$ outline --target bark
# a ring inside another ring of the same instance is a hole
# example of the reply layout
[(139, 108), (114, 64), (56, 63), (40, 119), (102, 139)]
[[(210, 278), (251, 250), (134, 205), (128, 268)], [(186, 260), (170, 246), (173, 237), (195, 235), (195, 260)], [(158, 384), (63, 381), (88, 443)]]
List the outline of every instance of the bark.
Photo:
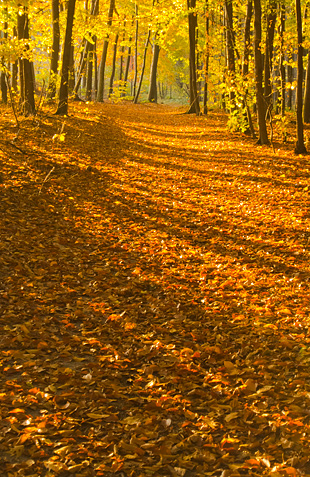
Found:
[(135, 14), (136, 18), (135, 23), (136, 23), (135, 36), (135, 43), (134, 62), (134, 72), (133, 91), (133, 95), (135, 99), (136, 93), (136, 88), (138, 73), (138, 30), (139, 26), (138, 19), (138, 6), (136, 2), (135, 5)]
[(273, 50), (274, 36), (276, 20), (276, 2), (273, 0), (268, 4), (267, 22), (266, 37), (265, 51), (264, 72), (264, 92), (266, 107), (269, 111), (272, 104), (272, 87), (271, 76), (273, 60)]
[(186, 113), (190, 114), (194, 113), (198, 115), (200, 114), (200, 110), (198, 93), (197, 88), (196, 60), (196, 32), (198, 27), (197, 20), (197, 16), (195, 11), (196, 4), (196, 0), (187, 0), (188, 14), (188, 20), (189, 42), (189, 56), (190, 90), (190, 105), (189, 109)]
[(123, 79), (123, 75), (124, 59), (125, 45), (124, 47), (125, 36), (125, 32), (126, 22), (124, 22), (124, 28), (123, 37), (122, 39), (123, 43), (121, 47), (120, 63), (119, 74), (119, 78), (120, 84)]
[(136, 93), (134, 99), (134, 104), (137, 104), (139, 97), (142, 85), (144, 74), (146, 63), (146, 61), (147, 51), (149, 43), (151, 31), (149, 28), (144, 48), (143, 62), (142, 63), (141, 72), (139, 82)]
[[(128, 78), (129, 70), (131, 59), (131, 46), (129, 46), (128, 49), (126, 65), (124, 74), (123, 87), (123, 91), (121, 95), (123, 97), (127, 96), (126, 95), (126, 90)], [(129, 42), (133, 41), (132, 40), (131, 36), (129, 39)]]
[(285, 96), (286, 76), (284, 60), (285, 58), (284, 40), (285, 28), (285, 21), (286, 9), (284, 1), (281, 5), (280, 32), (280, 60), (281, 94), (281, 113), (282, 117), (285, 116)]
[(307, 152), (304, 142), (303, 123), (302, 112), (303, 98), (302, 94), (303, 74), (303, 45), (302, 24), (301, 9), (300, 0), (295, 0), (296, 16), (296, 23), (298, 44), (297, 57), (297, 98), (296, 113), (297, 135), (297, 141), (295, 149), (295, 154), (303, 154)]
[(153, 53), (151, 69), (150, 76), (150, 84), (149, 88), (148, 101), (152, 102), (157, 103), (157, 69), (160, 50), (160, 46), (156, 43), (156, 40), (157, 34), (155, 34), (153, 49)]
[[(242, 69), (242, 73), (243, 81), (247, 83), (247, 78), (249, 71), (249, 59), (251, 44), (251, 21), (253, 14), (253, 5), (252, 0), (248, 0), (244, 32), (244, 51)], [(247, 98), (248, 92), (246, 88), (243, 105), (245, 112), (245, 119), (247, 123), (248, 130), (244, 132), (250, 133), (255, 140), (256, 137), (255, 132), (251, 115), (250, 109), (247, 103)]]
[[(105, 67), (106, 63), (107, 53), (109, 42), (109, 34), (108, 32), (104, 41), (103, 46), (103, 50), (100, 64), (99, 71), (97, 99), (98, 102), (103, 102), (104, 98), (104, 89), (105, 71)], [(112, 24), (113, 19), (113, 15), (115, 8), (115, 0), (110, 0), (108, 15), (107, 27), (110, 28)]]
[[(6, 77), (7, 75), (6, 71), (9, 70), (9, 64), (7, 68), (6, 67), (5, 63), (4, 65), (4, 60), (5, 59), (1, 58), (1, 76), (0, 80), (1, 84), (1, 89), (2, 103), (7, 104), (8, 99), (7, 82)], [(4, 41), (6, 41), (8, 37), (8, 30), (7, 32), (8, 26), (7, 20), (8, 14), (8, 8), (4, 7), (3, 11), (4, 21), (4, 30), (1, 35), (4, 39)]]
[(61, 115), (68, 115), (68, 106), (69, 84), (69, 74), (70, 58), (72, 43), (72, 33), (74, 18), (75, 6), (76, 0), (68, 0), (67, 20), (66, 27), (65, 37), (63, 50), (62, 65), (61, 78), (61, 82), (59, 94), (58, 108), (57, 109), (56, 114)]
[(205, 23), (206, 35), (205, 54), (204, 71), (204, 87), (203, 106), (203, 110), (204, 114), (208, 114), (208, 91), (209, 69), (210, 47), (210, 36), (209, 13), (209, 7), (208, 0), (205, 0), (205, 11), (206, 19)]
[(235, 43), (233, 23), (233, 5), (232, 0), (225, 0), (225, 15), (226, 37), (227, 65), (227, 74), (226, 83), (228, 83), (229, 91), (230, 108), (235, 110), (235, 93), (234, 89), (235, 83)]
[(52, 24), (53, 32), (52, 49), (50, 67), (50, 72), (49, 85), (47, 93), (47, 97), (50, 99), (54, 99), (56, 95), (56, 87), (58, 68), (59, 60), (60, 38), (59, 12), (59, 0), (52, 0)]
[(68, 82), (69, 94), (72, 94), (74, 90), (75, 86), (75, 72), (74, 53), (74, 46), (71, 42), (70, 54), (69, 65), (69, 73)]
[(91, 101), (92, 99), (92, 92), (93, 74), (93, 70), (94, 50), (94, 44), (89, 43), (89, 47), (87, 63), (87, 70), (86, 91), (86, 101)]
[(113, 47), (113, 52), (112, 69), (110, 78), (109, 91), (109, 98), (113, 93), (113, 86), (115, 74), (116, 66), (117, 47), (118, 45), (119, 34), (117, 32), (115, 39), (115, 41)]
[(29, 28), (28, 9), (25, 5), (22, 9), (22, 14), (18, 15), (17, 24), (18, 39), (24, 41), (24, 55), (19, 59), (20, 69), (20, 82), (21, 104), (22, 113), (27, 116), (35, 114), (36, 108), (35, 109), (34, 88), (34, 79), (32, 63), (27, 57), (29, 53), (29, 46), (27, 40), (29, 40)]
[(0, 84), (1, 82), (1, 91), (2, 103), (7, 104), (8, 98), (7, 90), (6, 75), (4, 71), (1, 71)]
[(261, 18), (262, 14), (261, 7), (261, 0), (254, 0), (254, 47), (255, 69), (256, 102), (258, 119), (259, 131), (259, 135), (258, 144), (264, 145), (269, 143), (266, 124), (266, 111), (263, 90), (262, 82), (263, 78), (263, 67), (261, 47), (262, 34), (261, 23)]
[(308, 52), (307, 62), (306, 77), (305, 84), (304, 105), (304, 122), (306, 123), (310, 123), (310, 49)]

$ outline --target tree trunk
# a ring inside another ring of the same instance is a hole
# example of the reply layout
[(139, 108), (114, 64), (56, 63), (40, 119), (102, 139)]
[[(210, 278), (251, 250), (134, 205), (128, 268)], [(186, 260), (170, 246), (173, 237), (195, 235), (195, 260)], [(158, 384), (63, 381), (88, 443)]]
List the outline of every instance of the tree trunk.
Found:
[(304, 105), (304, 122), (308, 124), (309, 122), (310, 124), (310, 49), (308, 52), (307, 62), (306, 77), (305, 84)]
[(138, 5), (136, 1), (135, 6), (135, 15), (136, 19), (135, 21), (136, 25), (135, 34), (135, 42), (134, 61), (134, 71), (133, 90), (133, 95), (135, 99), (136, 93), (136, 88), (138, 73), (138, 30), (139, 26), (138, 19)]
[(194, 113), (198, 115), (200, 114), (200, 110), (198, 93), (197, 88), (196, 60), (196, 34), (198, 26), (197, 21), (197, 15), (195, 11), (196, 5), (196, 0), (187, 0), (188, 16), (189, 45), (189, 55), (190, 91), (190, 107), (186, 114), (190, 114)]
[(72, 32), (74, 19), (75, 5), (76, 0), (68, 0), (67, 20), (63, 51), (61, 81), (59, 95), (58, 107), (56, 113), (56, 114), (61, 115), (68, 115), (68, 106), (69, 84), (69, 76), (70, 56), (72, 44)]
[[(121, 97), (125, 97), (126, 95), (126, 91), (128, 78), (129, 70), (131, 59), (131, 46), (128, 47), (128, 48), (126, 65), (124, 75), (123, 86), (123, 90), (121, 96)], [(129, 44), (132, 40), (132, 37), (129, 38)]]
[(117, 47), (118, 45), (119, 34), (117, 32), (115, 39), (115, 41), (113, 47), (113, 53), (112, 68), (110, 80), (109, 89), (109, 98), (113, 93), (113, 86), (115, 74), (116, 66)]
[(235, 109), (235, 53), (235, 43), (233, 23), (233, 4), (232, 0), (225, 0), (225, 13), (226, 39), (227, 61), (227, 73), (226, 82), (229, 91), (229, 95), (230, 109), (233, 110)]
[(50, 99), (54, 99), (56, 95), (56, 87), (58, 68), (59, 59), (60, 39), (59, 11), (59, 0), (52, 0), (52, 22), (53, 34), (52, 49), (50, 67), (50, 72), (49, 85), (47, 93), (47, 97)]
[(120, 86), (123, 79), (124, 56), (125, 48), (124, 44), (126, 36), (126, 19), (124, 22), (123, 28), (124, 26), (122, 41), (120, 60), (119, 76)]
[(295, 149), (295, 154), (303, 154), (307, 152), (304, 142), (303, 125), (302, 111), (303, 101), (302, 91), (303, 77), (303, 45), (302, 24), (301, 9), (300, 0), (295, 0), (296, 16), (297, 38), (298, 39), (297, 62), (297, 103), (296, 112), (297, 134), (297, 141)]
[(4, 71), (1, 71), (0, 84), (1, 82), (1, 92), (2, 102), (3, 104), (7, 104), (8, 98), (7, 90), (6, 75)]
[[(248, 80), (249, 66), (249, 58), (251, 46), (251, 21), (253, 13), (253, 5), (252, 0), (248, 0), (244, 32), (244, 51), (242, 69), (242, 74), (243, 80), (246, 84)], [(243, 103), (244, 113), (244, 117), (247, 124), (247, 129), (245, 132), (252, 135), (255, 140), (256, 136), (251, 115), (251, 112), (247, 102), (248, 90), (246, 87), (245, 91)]]
[(261, 48), (262, 31), (261, 30), (261, 19), (262, 15), (261, 6), (261, 0), (254, 0), (254, 46), (255, 68), (256, 101), (258, 118), (259, 131), (259, 135), (258, 144), (264, 145), (269, 143), (266, 124), (266, 111), (263, 90), (262, 82), (263, 76), (263, 68)]
[(273, 58), (273, 49), (274, 35), (276, 20), (276, 1), (272, 0), (267, 5), (268, 9), (267, 20), (266, 39), (265, 50), (264, 73), (264, 93), (267, 112), (270, 113), (270, 109), (272, 105), (272, 86), (271, 77)]
[[(97, 97), (97, 101), (99, 102), (103, 102), (104, 98), (104, 87), (105, 71), (105, 67), (107, 55), (108, 46), (109, 42), (109, 34), (108, 32), (104, 41), (103, 46), (103, 50), (99, 69), (98, 88)], [(115, 0), (110, 0), (110, 4), (109, 6), (107, 26), (110, 28), (112, 24), (113, 19), (113, 15), (115, 8)]]
[(89, 46), (87, 64), (87, 70), (86, 91), (86, 101), (91, 101), (92, 99), (92, 92), (93, 74), (93, 70), (94, 48), (94, 44), (89, 43)]
[(75, 73), (74, 54), (74, 45), (71, 43), (70, 53), (69, 68), (68, 86), (69, 90), (69, 94), (72, 94), (74, 90), (75, 86)]
[(148, 30), (147, 38), (145, 43), (143, 59), (141, 70), (141, 72), (138, 86), (135, 97), (134, 98), (134, 104), (137, 104), (141, 89), (143, 80), (146, 63), (146, 59), (148, 46), (151, 32), (150, 27)]
[[(291, 65), (288, 65), (287, 68), (287, 75), (288, 83), (292, 84), (293, 78), (293, 69)], [(287, 105), (290, 111), (291, 111), (293, 106), (292, 95), (292, 88), (289, 88), (288, 93), (288, 98)]]
[[(7, 105), (8, 98), (7, 83), (6, 79), (8, 76), (7, 77), (7, 72), (9, 69), (9, 64), (7, 67), (4, 63), (4, 59), (2, 57), (1, 60), (1, 76), (0, 80), (1, 84), (1, 90), (2, 102)], [(4, 31), (0, 33), (2, 38), (3, 36), (5, 42), (6, 40), (7, 42), (8, 34), (8, 24), (7, 20), (8, 16), (8, 7), (4, 7), (3, 11), (4, 25)]]
[[(21, 57), (19, 63), (20, 61), (20, 71), (21, 101), (22, 111), (25, 116), (35, 114), (34, 84), (34, 80), (32, 64), (27, 57)], [(26, 51), (29, 51), (29, 46), (27, 42), (29, 39), (29, 28), (28, 9), (25, 5), (22, 10), (23, 14), (18, 15), (17, 22), (18, 40), (26, 40), (24, 43), (24, 47)]]
[(285, 115), (285, 94), (286, 78), (285, 65), (284, 61), (285, 57), (284, 41), (285, 25), (285, 21), (286, 9), (284, 1), (281, 5), (281, 17), (280, 22), (281, 20), (280, 31), (280, 65), (281, 87), (281, 114), (283, 118)]
[(156, 43), (157, 35), (156, 33), (155, 35), (153, 49), (153, 53), (151, 69), (150, 76), (150, 84), (148, 97), (148, 101), (152, 102), (157, 103), (157, 70), (159, 55), (160, 50), (160, 46)]
[(203, 106), (203, 110), (204, 114), (208, 114), (208, 92), (209, 70), (209, 66), (210, 50), (209, 17), (209, 7), (208, 0), (205, 0), (205, 11), (206, 19), (205, 23), (206, 37), (205, 50), (204, 73), (204, 87)]

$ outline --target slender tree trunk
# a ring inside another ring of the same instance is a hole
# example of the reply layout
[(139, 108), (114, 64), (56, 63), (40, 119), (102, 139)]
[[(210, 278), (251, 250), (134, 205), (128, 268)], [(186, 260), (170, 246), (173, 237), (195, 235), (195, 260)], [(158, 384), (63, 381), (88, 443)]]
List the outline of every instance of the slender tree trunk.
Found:
[(124, 56), (125, 48), (124, 44), (126, 35), (126, 19), (124, 22), (124, 29), (123, 33), (121, 50), (120, 61), (119, 76), (120, 86), (123, 79), (123, 75), (124, 71), (123, 72), (124, 64)]
[(273, 58), (273, 48), (274, 36), (276, 20), (276, 1), (272, 0), (268, 4), (267, 24), (266, 35), (265, 55), (264, 68), (264, 92), (266, 107), (269, 114), (272, 104), (272, 86), (271, 77)]
[(95, 99), (97, 97), (98, 87), (98, 67), (97, 50), (97, 45), (95, 42), (94, 49), (94, 95)]
[[(1, 92), (2, 102), (3, 104), (7, 104), (8, 99), (7, 90), (6, 75), (4, 71), (1, 71), (0, 84), (1, 82)], [(1, 66), (4, 67), (3, 63)]]
[(150, 84), (149, 88), (148, 101), (152, 102), (157, 103), (157, 70), (159, 55), (160, 50), (160, 46), (156, 43), (157, 35), (156, 33), (155, 35), (153, 49), (153, 53), (151, 69), (150, 76)]
[(281, 114), (283, 118), (285, 115), (285, 94), (286, 78), (285, 65), (284, 61), (285, 57), (284, 40), (285, 28), (285, 21), (286, 9), (284, 1), (281, 5), (281, 17), (280, 22), (281, 20), (280, 29), (280, 65), (281, 87)]
[[(1, 76), (0, 80), (1, 84), (1, 88), (2, 102), (6, 105), (8, 100), (7, 81), (6, 82), (7, 75), (7, 71), (5, 70), (9, 70), (9, 64), (7, 68), (5, 64), (4, 65), (4, 60), (2, 57), (0, 61), (1, 65)], [(4, 23), (4, 30), (1, 36), (4, 40), (5, 41), (7, 41), (8, 35), (8, 24), (7, 20), (8, 16), (8, 7), (4, 7), (3, 11)]]
[(198, 98), (197, 83), (196, 60), (196, 34), (198, 26), (197, 21), (197, 15), (195, 11), (196, 5), (196, 0), (187, 0), (188, 16), (189, 45), (189, 52), (190, 92), (190, 105), (189, 109), (186, 113), (190, 114), (194, 113), (198, 115), (200, 114), (199, 97)]
[(304, 105), (304, 122), (308, 124), (309, 122), (310, 124), (310, 49), (308, 52), (307, 62), (306, 77), (305, 84)]
[[(105, 73), (105, 69), (109, 39), (109, 34), (108, 32), (104, 41), (103, 46), (103, 50), (99, 69), (98, 88), (97, 97), (97, 101), (99, 102), (103, 102), (104, 98), (104, 87)], [(109, 29), (110, 28), (112, 24), (113, 19), (113, 15), (115, 8), (115, 0), (110, 0), (107, 25)]]
[(69, 94), (72, 94), (74, 90), (75, 86), (75, 73), (74, 54), (74, 46), (75, 45), (71, 44), (70, 52), (69, 69), (68, 86), (69, 90)]
[[(253, 5), (252, 0), (248, 0), (244, 32), (244, 52), (242, 68), (242, 74), (243, 80), (246, 84), (248, 80), (249, 66), (249, 59), (251, 44), (251, 22), (253, 14)], [(247, 123), (247, 130), (244, 132), (251, 134), (254, 140), (256, 136), (254, 128), (250, 109), (247, 102), (248, 90), (246, 87), (244, 96), (243, 105), (245, 111), (244, 116)]]
[[(293, 69), (291, 65), (288, 65), (287, 68), (287, 75), (288, 83), (290, 83), (291, 84), (293, 80)], [(293, 89), (289, 88), (288, 93), (288, 98), (287, 105), (290, 111), (291, 111), (293, 107), (292, 94), (292, 90)]]
[[(122, 89), (121, 97), (125, 97), (126, 95), (126, 91), (128, 79), (129, 70), (131, 59), (131, 46), (128, 47), (127, 57), (124, 75), (123, 86), (122, 85), (123, 91)], [(129, 38), (129, 44), (132, 40), (132, 37)]]
[(109, 91), (109, 98), (113, 93), (113, 86), (115, 74), (116, 66), (116, 61), (117, 51), (119, 35), (117, 32), (115, 39), (115, 41), (113, 47), (113, 52), (112, 69), (110, 78)]
[(297, 141), (295, 149), (295, 154), (303, 154), (307, 152), (304, 142), (303, 123), (302, 113), (303, 99), (302, 93), (303, 75), (303, 45), (302, 24), (301, 9), (300, 0), (295, 0), (296, 16), (296, 22), (298, 43), (297, 62), (297, 106), (296, 110), (297, 134)]
[(135, 33), (134, 62), (134, 71), (133, 90), (133, 95), (135, 99), (136, 93), (136, 89), (138, 74), (138, 31), (139, 27), (138, 16), (138, 5), (136, 1), (135, 6), (135, 15), (136, 19), (135, 22), (136, 26)]
[[(304, 107), (303, 105), (304, 111), (304, 123), (310, 123), (310, 49), (308, 49), (307, 61), (306, 74), (305, 84), (304, 101)], [(306, 3), (305, 20), (307, 17), (307, 7), (308, 5)]]
[(235, 43), (233, 23), (233, 4), (232, 0), (225, 0), (225, 14), (226, 38), (227, 60), (227, 74), (226, 83), (230, 92), (229, 95), (230, 107), (231, 111), (235, 109), (235, 53)]
[(59, 11), (59, 0), (52, 0), (52, 19), (53, 37), (51, 58), (50, 67), (50, 72), (49, 85), (47, 93), (47, 97), (50, 99), (54, 99), (56, 95), (56, 87), (58, 68), (59, 59), (60, 39)]
[(72, 34), (74, 18), (75, 6), (76, 0), (68, 0), (67, 20), (63, 52), (62, 62), (61, 81), (59, 96), (58, 106), (56, 114), (61, 115), (68, 115), (68, 106), (69, 84), (69, 76), (70, 56), (72, 44)]
[[(22, 111), (25, 116), (35, 114), (34, 84), (34, 80), (32, 64), (27, 57), (20, 57), (20, 73), (21, 97)], [(18, 40), (26, 40), (24, 43), (25, 49), (29, 51), (29, 46), (27, 42), (29, 39), (29, 28), (28, 9), (25, 5), (22, 10), (22, 14), (18, 16), (17, 26), (18, 36)]]
[(206, 37), (205, 50), (204, 73), (204, 87), (203, 106), (203, 110), (204, 114), (208, 114), (208, 89), (209, 73), (209, 69), (210, 47), (210, 37), (209, 10), (209, 5), (208, 0), (205, 0), (205, 11), (206, 19), (205, 23)]
[(263, 76), (263, 68), (261, 46), (262, 35), (261, 24), (262, 11), (261, 10), (261, 0), (254, 0), (254, 46), (255, 68), (256, 99), (257, 111), (258, 116), (259, 134), (258, 144), (264, 145), (269, 143), (266, 124), (266, 110), (265, 106), (262, 82)]
[(89, 47), (87, 65), (87, 70), (86, 91), (86, 101), (91, 101), (92, 99), (92, 93), (93, 73), (93, 69), (94, 49), (94, 44), (89, 43)]
[(139, 97), (142, 85), (144, 74), (146, 63), (147, 51), (149, 43), (151, 31), (149, 27), (148, 31), (147, 38), (145, 43), (143, 59), (140, 76), (139, 83), (137, 89), (136, 94), (134, 98), (134, 104), (137, 104)]

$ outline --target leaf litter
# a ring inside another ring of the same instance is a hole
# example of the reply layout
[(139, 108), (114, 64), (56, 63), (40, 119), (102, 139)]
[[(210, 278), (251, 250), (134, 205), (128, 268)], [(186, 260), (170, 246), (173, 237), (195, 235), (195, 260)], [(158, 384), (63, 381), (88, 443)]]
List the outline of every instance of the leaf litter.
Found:
[(24, 120), (17, 138), (10, 111), (2, 108), (1, 174), (0, 283), (1, 326), (0, 409), (0, 462), (3, 476), (186, 476), (297, 476), (310, 474), (309, 422), (310, 418), (309, 349), (309, 161), (307, 156), (294, 156), (292, 143), (275, 150), (256, 146), (245, 136), (227, 132), (223, 114), (212, 112), (206, 118), (183, 115), (181, 110), (161, 105), (106, 105), (74, 105), (72, 117), (61, 120), (46, 111), (36, 118)]

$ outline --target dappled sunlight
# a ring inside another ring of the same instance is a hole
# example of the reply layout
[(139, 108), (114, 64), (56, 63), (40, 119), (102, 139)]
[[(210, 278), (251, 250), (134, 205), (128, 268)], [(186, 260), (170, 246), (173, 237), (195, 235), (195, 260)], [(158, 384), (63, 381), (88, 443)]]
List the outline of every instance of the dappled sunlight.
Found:
[[(170, 465), (211, 475), (215, 466), (237, 465), (240, 475), (248, 475), (253, 465), (263, 476), (266, 462), (280, 466), (298, 451), (305, 460), (309, 453), (308, 388), (308, 350), (310, 258), (309, 254), (310, 224), (307, 177), (301, 160), (284, 151), (275, 154), (266, 148), (257, 148), (241, 135), (228, 140), (224, 122), (215, 117), (217, 132), (211, 118), (201, 127), (202, 120), (168, 110), (104, 104), (94, 106), (94, 114), (103, 119), (95, 124), (81, 106), (75, 106), (75, 115), (66, 125), (64, 142), (49, 141), (59, 130), (58, 119), (43, 124), (44, 135), (34, 137), (29, 123), (24, 125), (23, 148), (29, 154), (22, 162), (17, 152), (3, 163), (4, 225), (1, 229), (3, 262), (0, 303), (5, 305), (1, 345), (4, 352), (1, 401), (5, 409), (6, 436), (24, 453), (35, 452), (35, 442), (40, 441), (41, 460), (54, 458), (60, 472), (67, 472), (66, 454), (58, 454), (60, 440), (65, 439), (93, 453), (92, 459), (103, 476), (118, 457), (120, 469), (132, 471), (133, 465), (143, 473), (155, 469), (162, 476)], [(84, 137), (83, 149), (77, 135)]]

